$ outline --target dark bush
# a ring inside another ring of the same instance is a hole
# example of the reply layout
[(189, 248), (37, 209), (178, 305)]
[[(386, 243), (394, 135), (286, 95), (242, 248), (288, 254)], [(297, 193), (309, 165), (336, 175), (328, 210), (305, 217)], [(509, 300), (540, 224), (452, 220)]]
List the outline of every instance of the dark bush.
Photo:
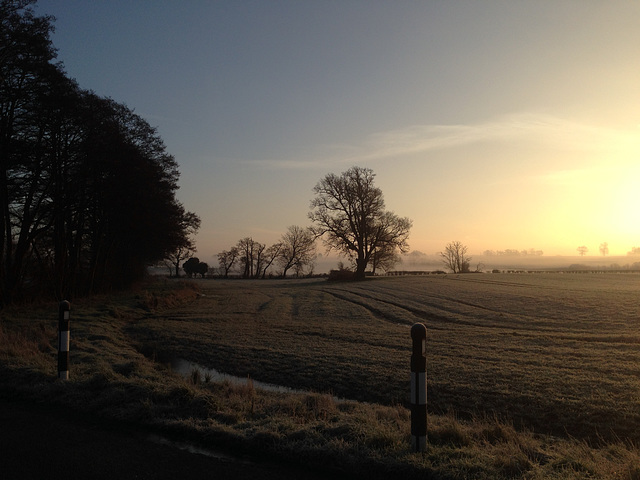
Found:
[(331, 270), (328, 277), (328, 281), (342, 281), (344, 282), (349, 281), (353, 281), (355, 278), (355, 273), (347, 268), (342, 268), (338, 270)]

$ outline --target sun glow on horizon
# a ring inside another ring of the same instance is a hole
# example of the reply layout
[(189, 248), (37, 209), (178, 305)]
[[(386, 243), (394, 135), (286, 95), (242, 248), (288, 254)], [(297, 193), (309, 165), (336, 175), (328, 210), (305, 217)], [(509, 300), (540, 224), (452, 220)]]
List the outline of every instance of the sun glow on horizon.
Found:
[[(608, 242), (611, 255), (625, 255), (631, 248), (640, 244), (640, 187), (640, 141), (636, 130), (617, 130), (544, 117), (537, 122), (533, 116), (525, 117), (527, 122), (513, 122), (501, 128), (496, 122), (491, 123), (491, 135), (483, 141), (476, 140), (460, 142), (438, 152), (428, 151), (428, 163), (419, 158), (413, 160), (415, 176), (404, 181), (401, 187), (384, 186), (385, 198), (391, 198), (395, 212), (406, 212), (415, 221), (411, 241), (412, 248), (427, 253), (441, 250), (448, 241), (459, 239), (474, 251), (514, 249), (541, 249), (548, 255), (575, 255), (577, 246), (588, 245), (590, 255), (598, 255), (599, 244)], [(458, 159), (490, 154), (494, 160), (491, 166), (480, 164), (457, 172), (454, 166)], [(439, 181), (451, 185), (451, 179), (438, 177), (437, 165), (448, 161), (448, 175), (459, 175), (458, 189), (452, 190), (440, 187)], [(509, 132), (515, 123), (520, 130), (517, 142), (513, 141), (514, 134), (495, 135), (496, 131)], [(379, 178), (394, 175), (393, 169), (382, 170)], [(513, 157), (519, 160), (516, 168), (509, 162)], [(430, 183), (425, 187), (424, 178)]]

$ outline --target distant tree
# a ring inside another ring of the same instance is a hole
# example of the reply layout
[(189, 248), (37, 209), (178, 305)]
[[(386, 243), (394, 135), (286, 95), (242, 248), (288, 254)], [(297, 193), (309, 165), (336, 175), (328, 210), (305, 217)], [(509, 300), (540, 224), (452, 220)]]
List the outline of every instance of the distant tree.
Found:
[(260, 276), (261, 272), (261, 267), (263, 260), (262, 254), (265, 250), (266, 246), (254, 240), (250, 237), (245, 237), (239, 241), (236, 247), (239, 252), (239, 259), (243, 265), (243, 278), (256, 278)]
[(187, 276), (192, 277), (195, 273), (199, 273), (198, 271), (200, 263), (200, 260), (196, 257), (192, 257), (183, 263), (182, 267), (185, 272)]
[(600, 244), (599, 250), (602, 255), (605, 256), (609, 253), (608, 243), (606, 242), (604, 242)]
[(454, 273), (466, 273), (470, 272), (470, 265), (471, 257), (467, 257), (467, 247), (458, 241), (454, 241), (446, 245), (444, 252), (440, 252), (444, 265)]
[(361, 280), (365, 278), (365, 271), (375, 252), (380, 249), (397, 250), (402, 254), (408, 251), (408, 238), (412, 223), (410, 219), (398, 217), (393, 212), (386, 212), (382, 191), (373, 184), (375, 175), (371, 169), (355, 166), (339, 175), (327, 174), (314, 188), (315, 198), (311, 201), (309, 217), (314, 224), (313, 231), (316, 237), (321, 237), (329, 250), (335, 250), (351, 258), (356, 267), (354, 279)]
[(302, 271), (307, 266), (312, 264), (315, 258), (316, 249), (315, 244), (316, 238), (312, 229), (299, 227), (294, 225), (288, 228), (286, 233), (282, 235), (280, 242), (281, 247), (278, 258), (278, 263), (282, 270), (282, 276), (286, 277), (288, 271), (292, 268), (298, 272)]
[(197, 266), (196, 267), (194, 274), (199, 274), (204, 278), (207, 273), (209, 269), (209, 267), (207, 263), (203, 262), (199, 262)]
[(640, 247), (632, 247), (630, 251), (626, 253), (628, 254), (626, 255), (640, 255)]
[(577, 250), (580, 256), (584, 256), (589, 250), (588, 247), (584, 246), (581, 246), (577, 248)]
[(174, 241), (175, 245), (163, 261), (168, 268), (171, 276), (172, 268), (175, 272), (175, 276), (179, 278), (179, 267), (182, 262), (196, 252), (195, 241), (194, 237), (200, 227), (201, 221), (199, 217), (194, 213), (185, 211), (184, 207), (180, 204), (177, 204), (177, 212), (178, 218), (177, 223), (180, 228), (174, 232)]
[(261, 265), (261, 278), (265, 278), (268, 270), (279, 257), (281, 253), (283, 246), (281, 242), (278, 242), (266, 248), (262, 256), (263, 259)]
[(220, 269), (223, 273), (224, 278), (228, 278), (229, 273), (236, 261), (239, 256), (239, 251), (237, 247), (232, 247), (231, 249), (220, 252), (217, 256), (220, 265)]

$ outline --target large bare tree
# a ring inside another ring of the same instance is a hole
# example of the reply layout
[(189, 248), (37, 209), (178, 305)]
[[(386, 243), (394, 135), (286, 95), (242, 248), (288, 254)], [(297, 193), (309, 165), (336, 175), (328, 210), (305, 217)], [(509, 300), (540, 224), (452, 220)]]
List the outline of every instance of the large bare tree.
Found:
[(355, 280), (364, 280), (366, 268), (377, 250), (395, 250), (405, 254), (408, 249), (408, 238), (412, 223), (410, 219), (398, 217), (393, 212), (386, 212), (382, 191), (374, 185), (375, 173), (371, 169), (354, 166), (340, 175), (328, 174), (314, 187), (315, 198), (311, 201), (309, 217), (314, 224), (313, 230), (316, 236), (321, 237), (329, 250), (335, 250), (351, 258), (356, 267)]

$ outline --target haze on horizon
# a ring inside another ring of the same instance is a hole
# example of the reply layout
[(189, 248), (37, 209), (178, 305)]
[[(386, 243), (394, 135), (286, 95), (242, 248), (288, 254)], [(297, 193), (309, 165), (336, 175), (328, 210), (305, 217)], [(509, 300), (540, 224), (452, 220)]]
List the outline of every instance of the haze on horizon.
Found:
[(389, 2), (207, 1), (39, 0), (35, 11), (57, 17), (53, 41), (69, 75), (83, 87), (127, 104), (156, 127), (181, 167), (180, 201), (203, 220), (197, 241), (198, 257), (214, 266), (216, 254), (248, 236), (270, 245), (292, 224), (306, 226), (313, 186), (327, 173), (340, 173), (355, 165), (373, 169), (389, 210), (413, 220), (410, 248), (432, 255), (454, 239), (465, 243), (473, 254), (489, 250), (542, 250), (545, 255), (577, 255), (576, 248), (585, 244), (593, 257), (603, 241), (608, 243), (610, 256), (623, 255), (640, 244), (640, 61), (640, 3), (621, 0), (594, 2), (571, 0), (528, 2), (487, 1), (433, 2)]

